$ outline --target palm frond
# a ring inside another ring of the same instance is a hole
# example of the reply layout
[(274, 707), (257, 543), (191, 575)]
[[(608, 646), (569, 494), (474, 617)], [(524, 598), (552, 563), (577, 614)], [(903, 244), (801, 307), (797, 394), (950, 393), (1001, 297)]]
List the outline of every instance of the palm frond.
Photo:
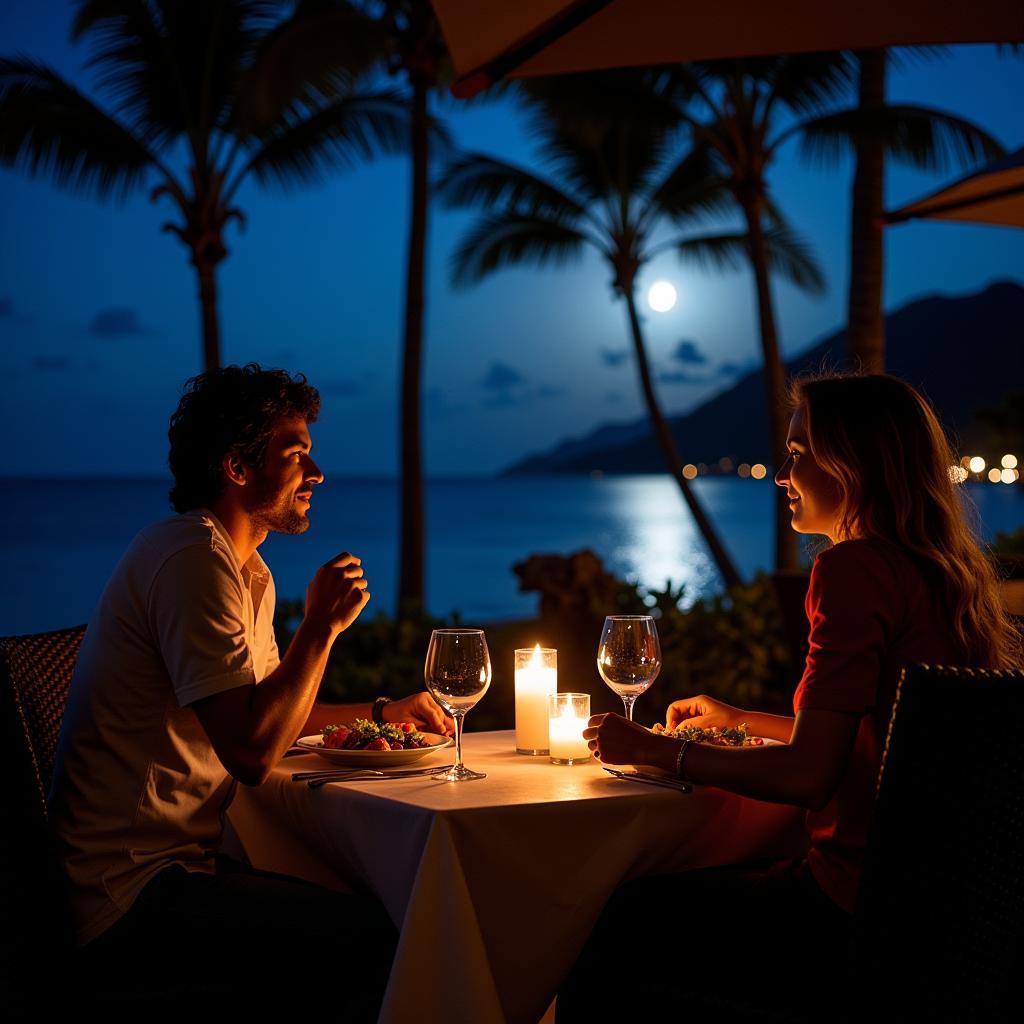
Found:
[(670, 145), (676, 140), (682, 120), (679, 108), (662, 73), (646, 69), (620, 69), (577, 75), (527, 80), (520, 88), (521, 101), (530, 115), (529, 126), (544, 159), (576, 192), (592, 200), (623, 196), (647, 190), (659, 171)]
[(50, 176), (59, 185), (76, 190), (91, 192), (102, 198), (115, 193), (122, 197), (141, 182), (147, 169), (158, 162), (145, 143), (78, 91), (55, 71), (29, 58), (0, 58), (0, 165), (24, 168), (32, 176)]
[(719, 157), (709, 147), (699, 146), (689, 152), (681, 162), (673, 167), (651, 194), (651, 207), (676, 221), (723, 212), (733, 207), (734, 201), (728, 186), (726, 174)]
[(539, 216), (507, 210), (480, 219), (465, 236), (452, 256), (451, 269), (453, 285), (462, 286), (477, 282), (503, 267), (524, 264), (540, 267), (556, 264), (562, 265), (579, 258), (588, 239), (582, 232), (568, 225)]
[(832, 166), (860, 140), (876, 140), (882, 142), (893, 159), (923, 170), (942, 172), (973, 166), (982, 161), (996, 158), (1005, 152), (1000, 143), (980, 127), (965, 119), (930, 108), (906, 105), (888, 105), (878, 109), (852, 108), (806, 122), (800, 127), (802, 156), (824, 165)]
[(856, 64), (847, 52), (825, 52), (792, 55), (783, 57), (759, 58), (744, 62), (752, 74), (759, 76), (768, 88), (767, 102), (769, 107), (778, 101), (799, 117), (809, 117), (821, 113), (827, 106), (843, 99), (853, 91), (856, 79)]
[[(808, 244), (801, 239), (789, 228), (783, 225), (774, 225), (765, 230), (765, 246), (769, 270), (780, 275), (789, 282), (810, 293), (821, 293), (825, 287), (825, 280)], [(750, 262), (751, 256), (749, 236), (746, 232), (738, 232), (678, 239), (672, 244), (680, 258), (706, 270), (737, 270)]]
[(87, 34), (93, 38), (95, 50), (88, 64), (99, 72), (98, 85), (116, 105), (117, 112), (154, 144), (165, 145), (180, 135), (187, 135), (199, 146), (213, 128), (223, 123), (232, 105), (236, 82), (261, 36), (269, 29), (275, 5), (257, 0), (224, 0), (218, 4), (202, 0), (87, 0), (80, 4), (73, 31), (75, 39)]
[(344, 3), (308, 2), (298, 4), (292, 16), (271, 28), (259, 41), (239, 89), (238, 122), (244, 132), (267, 131), (282, 115), (303, 105), (316, 105), (317, 98), (332, 97), (349, 92), (358, 77), (386, 58), (387, 38), (382, 24)]
[(263, 138), (239, 177), (250, 171), (263, 185), (272, 182), (285, 186), (320, 180), (328, 168), (351, 167), (363, 160), (386, 154), (402, 153), (408, 148), (410, 134), (408, 108), (399, 94), (390, 91), (376, 94), (356, 94), (328, 102), (318, 109), (286, 121)]
[(822, 294), (827, 286), (824, 275), (815, 257), (811, 245), (790, 228), (781, 222), (765, 229), (765, 240), (769, 269), (800, 289), (811, 294)]
[(499, 204), (520, 213), (539, 214), (561, 221), (583, 217), (586, 208), (573, 197), (555, 184), (545, 180), (520, 167), (480, 153), (465, 153), (458, 156), (449, 163), (435, 186), (435, 193), (448, 208), (478, 207), (487, 210)]
[(681, 261), (687, 262), (703, 270), (717, 271), (741, 269), (749, 263), (750, 253), (748, 239), (746, 233), (725, 233), (714, 235), (676, 239), (671, 243)]

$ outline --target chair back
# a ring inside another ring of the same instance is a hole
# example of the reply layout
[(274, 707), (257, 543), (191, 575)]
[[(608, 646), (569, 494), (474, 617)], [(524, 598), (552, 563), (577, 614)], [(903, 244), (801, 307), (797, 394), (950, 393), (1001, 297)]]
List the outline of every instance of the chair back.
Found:
[(82, 626), (40, 634), (0, 638), (0, 770), (4, 788), (4, 826), (0, 836), (0, 988), (15, 1001), (51, 983), (73, 942), (65, 879), (55, 853), (47, 819), (47, 795), (52, 779), (59, 732), (76, 659), (86, 627)]
[(856, 918), (856, 959), (862, 995), (878, 1016), (899, 1019), (1005, 1020), (1016, 1004), (1024, 908), (1024, 672), (917, 666), (904, 670), (892, 712), (862, 876)]
[(52, 780), (59, 733), (76, 661), (85, 631), (85, 625), (45, 633), (0, 638), (0, 687), (2, 695), (5, 732), (17, 740), (30, 771), (45, 819), (47, 796)]

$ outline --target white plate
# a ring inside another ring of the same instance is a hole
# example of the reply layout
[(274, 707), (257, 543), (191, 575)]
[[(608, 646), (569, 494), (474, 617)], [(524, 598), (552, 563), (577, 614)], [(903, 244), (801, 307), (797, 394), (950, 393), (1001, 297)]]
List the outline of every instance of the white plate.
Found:
[(450, 737), (429, 733), (421, 733), (432, 744), (427, 747), (388, 751), (376, 750), (353, 750), (324, 748), (322, 736), (318, 735), (303, 737), (297, 740), (297, 745), (316, 753), (323, 758), (336, 764), (365, 768), (390, 767), (409, 764), (435, 751), (451, 746), (453, 741)]

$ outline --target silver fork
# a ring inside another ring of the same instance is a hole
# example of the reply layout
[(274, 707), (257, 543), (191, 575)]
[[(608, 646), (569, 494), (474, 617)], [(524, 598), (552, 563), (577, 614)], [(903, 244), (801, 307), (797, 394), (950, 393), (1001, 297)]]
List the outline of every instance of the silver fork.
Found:
[(692, 785), (682, 780), (674, 780), (637, 772), (626, 772), (604, 766), (604, 770), (615, 777), (640, 784), (645, 784), (674, 790), (685, 794), (692, 792)]
[(370, 769), (358, 769), (293, 773), (292, 781), (306, 781), (311, 788), (316, 788), (330, 781), (372, 781), (388, 779), (399, 779), (417, 777), (427, 777), (449, 770), (449, 764), (423, 769), (415, 769), (387, 772)]

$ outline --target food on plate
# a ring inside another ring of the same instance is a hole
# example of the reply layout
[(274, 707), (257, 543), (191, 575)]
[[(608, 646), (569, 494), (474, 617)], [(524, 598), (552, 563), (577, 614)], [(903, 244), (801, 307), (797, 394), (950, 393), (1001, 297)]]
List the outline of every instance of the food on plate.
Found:
[(386, 751), (424, 748), (432, 745), (426, 736), (417, 730), (416, 726), (409, 722), (377, 724), (365, 719), (358, 719), (346, 725), (327, 725), (322, 731), (323, 744), (325, 748), (347, 750), (367, 750)]
[(764, 739), (749, 735), (747, 723), (743, 723), (735, 728), (728, 727), (724, 728), (715, 727), (705, 728), (683, 724), (669, 730), (657, 722), (651, 730), (654, 734), (676, 739), (684, 739), (694, 742), (720, 746), (736, 747), (764, 745)]

